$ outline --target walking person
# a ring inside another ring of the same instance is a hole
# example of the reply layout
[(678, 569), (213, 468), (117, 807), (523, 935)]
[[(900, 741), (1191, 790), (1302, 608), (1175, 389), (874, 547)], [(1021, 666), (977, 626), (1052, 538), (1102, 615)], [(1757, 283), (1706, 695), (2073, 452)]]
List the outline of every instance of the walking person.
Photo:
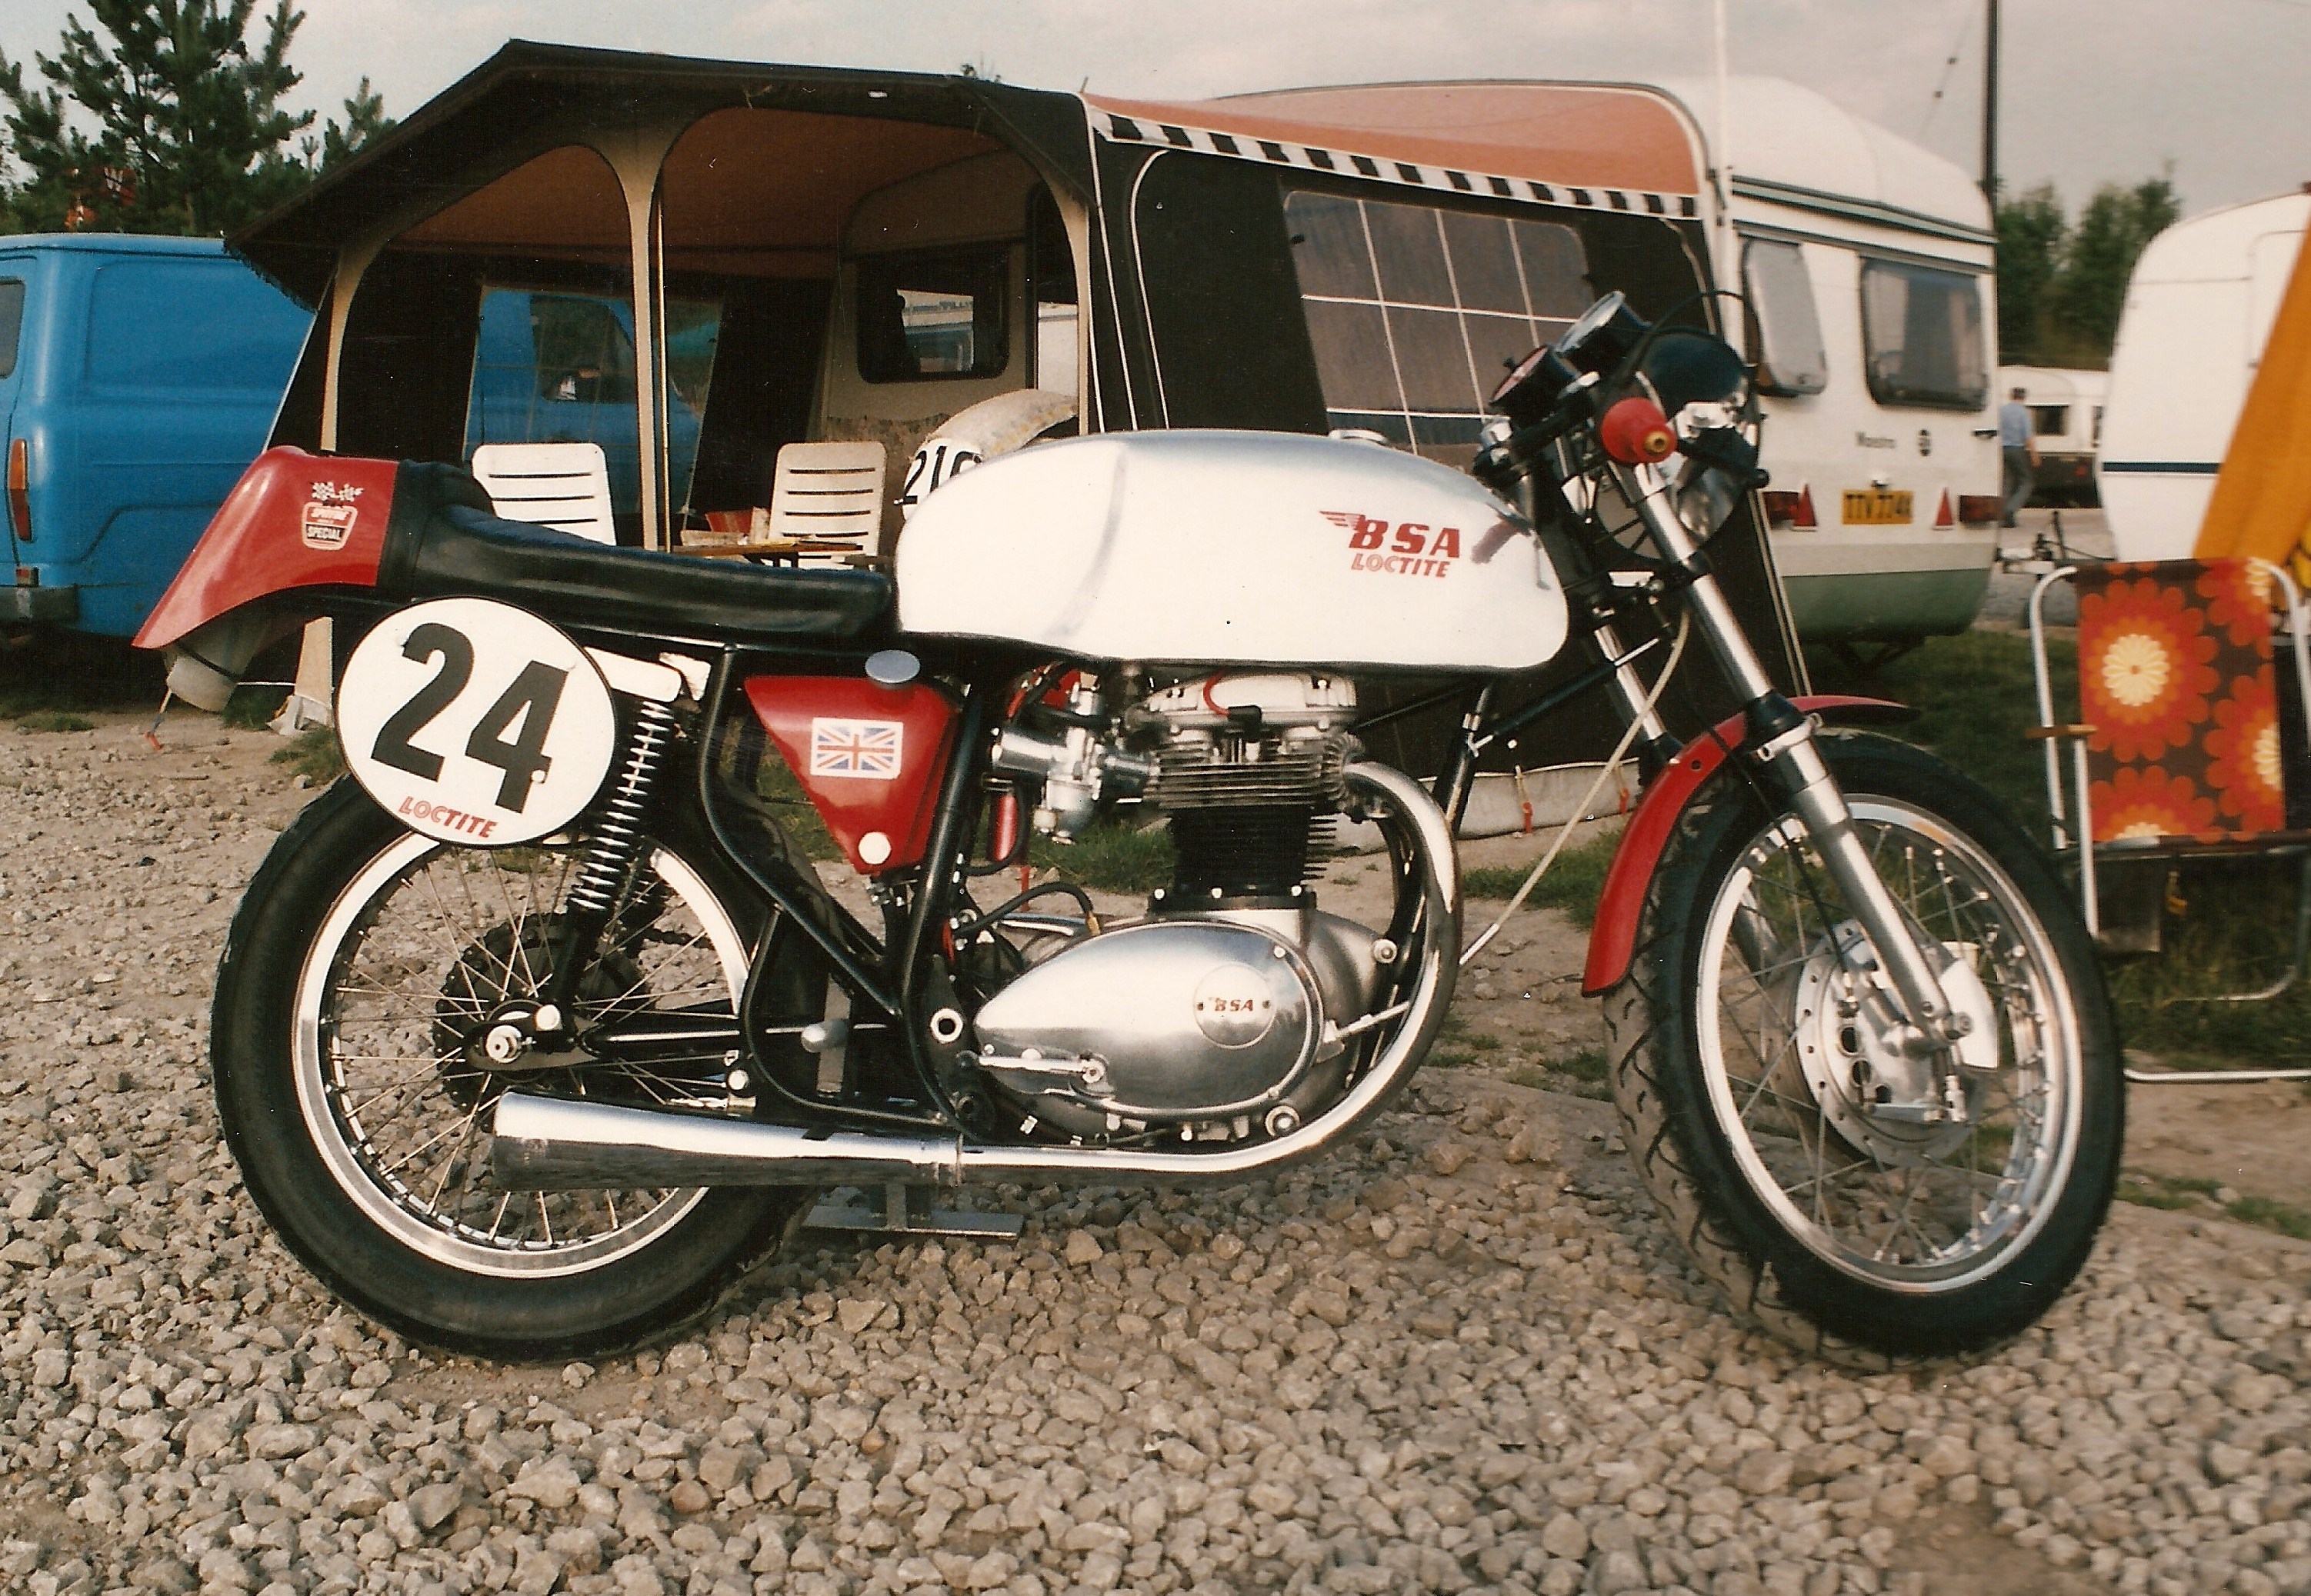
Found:
[(2018, 386), (2010, 390), (2010, 398), (1999, 410), (1999, 431), (2003, 465), (2004, 503), (2001, 527), (2015, 528), (2017, 512), (2026, 504), (2032, 492), (2038, 458), (2032, 416), (2025, 403), (2026, 389)]

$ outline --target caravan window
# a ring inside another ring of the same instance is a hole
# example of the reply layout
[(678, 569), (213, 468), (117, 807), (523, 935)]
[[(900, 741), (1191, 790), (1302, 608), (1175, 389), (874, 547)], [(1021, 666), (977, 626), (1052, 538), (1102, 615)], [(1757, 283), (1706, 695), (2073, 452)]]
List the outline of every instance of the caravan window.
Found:
[(2032, 419), (2034, 434), (2041, 437), (2066, 435), (2069, 431), (2068, 406), (2036, 405), (2028, 406)]
[(1984, 356), (1984, 321), (1978, 281), (1973, 275), (1883, 259), (1865, 260), (1861, 277), (1869, 388), (1879, 404), (1979, 409), (1988, 395), (1989, 379)]
[(869, 382), (894, 382), (940, 378), (985, 378), (1000, 374), (1008, 361), (1008, 254), (1006, 246), (995, 244), (964, 249), (865, 257), (857, 266), (858, 365), (860, 376)]
[(1589, 301), (1585, 257), (1578, 233), (1565, 225), (1311, 192), (1289, 194), (1286, 212), (1299, 286), (1331, 426), (1372, 430), (1427, 455), (1460, 465), (1471, 457), (1488, 395), (1504, 369), (1560, 331)]
[(1785, 396), (1819, 394), (1827, 385), (1828, 363), (1809, 273), (1801, 247), (1794, 243), (1755, 239), (1745, 240), (1742, 257), (1748, 304), (1750, 358), (1757, 369), (1757, 386), (1763, 393)]

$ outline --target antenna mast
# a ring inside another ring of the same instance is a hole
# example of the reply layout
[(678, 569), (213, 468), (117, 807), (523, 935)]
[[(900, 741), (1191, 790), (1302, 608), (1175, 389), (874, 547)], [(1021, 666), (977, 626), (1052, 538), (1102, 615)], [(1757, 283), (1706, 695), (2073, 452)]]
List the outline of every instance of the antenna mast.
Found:
[(1982, 170), (1981, 187), (1994, 213), (1998, 199), (1997, 128), (1999, 92), (2000, 21), (1998, 0), (1986, 0), (1987, 6), (1982, 146)]

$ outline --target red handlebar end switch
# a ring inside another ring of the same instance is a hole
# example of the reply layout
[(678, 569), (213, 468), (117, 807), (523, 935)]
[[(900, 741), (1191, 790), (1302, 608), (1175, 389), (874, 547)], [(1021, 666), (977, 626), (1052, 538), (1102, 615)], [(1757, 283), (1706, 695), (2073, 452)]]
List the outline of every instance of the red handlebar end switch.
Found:
[(1634, 396), (1618, 401), (1609, 408), (1599, 424), (1599, 440), (1608, 456), (1625, 465), (1657, 464), (1677, 450), (1677, 439), (1667, 417), (1657, 404), (1647, 398)]

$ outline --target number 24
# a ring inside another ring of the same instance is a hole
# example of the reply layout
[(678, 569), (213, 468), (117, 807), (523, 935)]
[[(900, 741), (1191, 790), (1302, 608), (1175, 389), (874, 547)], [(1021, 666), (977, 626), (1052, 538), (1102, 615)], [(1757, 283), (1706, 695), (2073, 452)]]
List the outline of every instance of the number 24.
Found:
[[(496, 803), (517, 815), (525, 809), (532, 783), (543, 780), (553, 761), (543, 750), (569, 673), (535, 660), (528, 663), (473, 728), (465, 750), (468, 756), (503, 772)], [(437, 622), (414, 627), (403, 648), (404, 657), (414, 662), (440, 658), (441, 667), (398, 710), (385, 720), (371, 749), (371, 756), (380, 763), (432, 782), (440, 781), (444, 763), (440, 754), (415, 746), (412, 739), (462, 693), (471, 680), (475, 657), (472, 641), (457, 629)], [(511, 742), (504, 735), (519, 716), (521, 728)]]

